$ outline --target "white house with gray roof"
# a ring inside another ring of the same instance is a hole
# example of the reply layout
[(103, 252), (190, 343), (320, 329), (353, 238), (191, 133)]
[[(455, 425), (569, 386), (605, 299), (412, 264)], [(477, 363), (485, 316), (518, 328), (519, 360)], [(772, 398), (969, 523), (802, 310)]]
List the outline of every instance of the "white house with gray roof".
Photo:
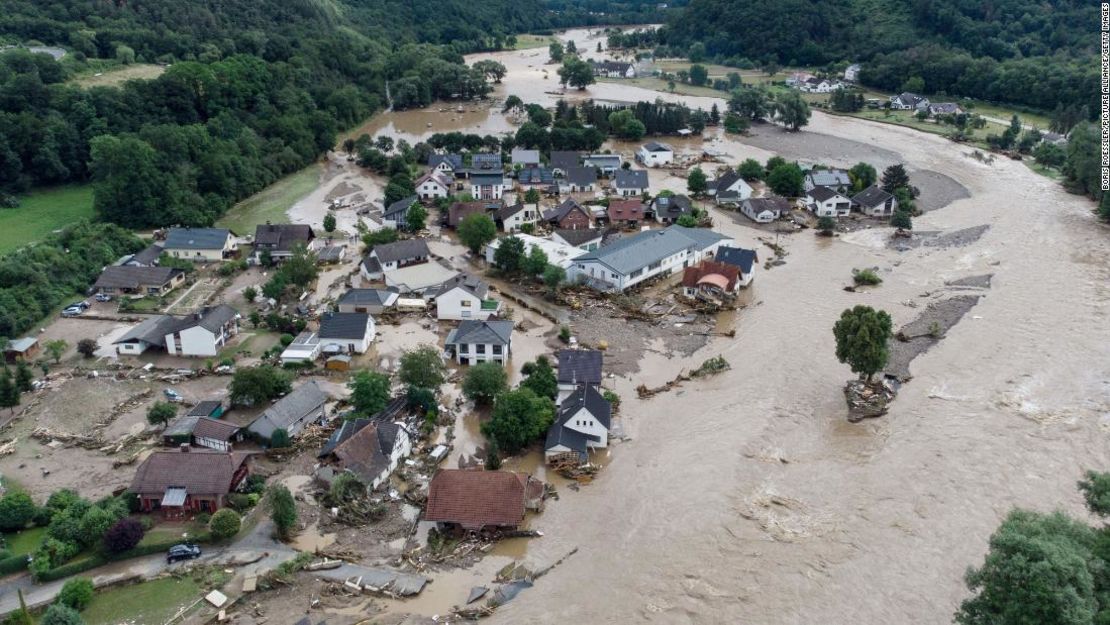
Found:
[(211, 262), (224, 260), (237, 254), (238, 248), (234, 235), (230, 230), (218, 228), (170, 228), (162, 245), (163, 252), (172, 257), (195, 262)]
[(623, 197), (627, 197), (640, 196), (648, 191), (649, 181), (647, 170), (623, 170), (616, 171), (611, 182), (611, 187), (614, 193)]
[(623, 160), (620, 154), (590, 154), (583, 159), (583, 165), (596, 168), (601, 174), (607, 176), (620, 169)]
[(806, 175), (804, 181), (804, 190), (807, 192), (811, 191), (816, 187), (827, 187), (839, 193), (846, 193), (851, 189), (852, 185), (851, 179), (847, 171), (839, 169), (812, 169)]
[(360, 313), (379, 314), (394, 306), (399, 296), (398, 292), (382, 289), (350, 289), (336, 301), (337, 312), (350, 313)]
[(362, 354), (367, 351), (376, 334), (374, 318), (368, 313), (347, 313), (339, 312), (326, 314), (322, 317), (317, 334), (320, 340), (321, 350), (325, 355), (346, 354)]
[(326, 417), (326, 403), (329, 397), (314, 380), (300, 385), (265, 410), (247, 428), (248, 432), (261, 439), (269, 441), (278, 429), (285, 430), (291, 438), (299, 435), (308, 424), (322, 422)]
[(644, 166), (651, 167), (656, 167), (666, 165), (672, 163), (674, 159), (674, 150), (670, 145), (659, 142), (652, 141), (644, 144), (640, 147), (636, 153), (636, 157)]
[(706, 229), (692, 228), (674, 225), (662, 230), (646, 231), (622, 239), (576, 258), (568, 270), (568, 281), (581, 282), (603, 291), (620, 292), (656, 276), (665, 276), (680, 272), (686, 267), (695, 265), (704, 258), (712, 257), (719, 246), (731, 244), (733, 240), (728, 236)]
[(430, 299), (435, 299), (438, 320), (464, 320), (469, 319), (486, 320), (500, 313), (502, 305), (500, 301), (489, 296), (489, 285), (472, 274), (460, 273), (459, 275), (446, 282), (436, 292), (425, 294)]
[(446, 339), (445, 346), (460, 365), (478, 364), (484, 362), (494, 362), (502, 365), (506, 364), (510, 356), (513, 321), (493, 321), (463, 320), (456, 329), (451, 330)]
[(212, 307), (207, 307), (185, 317), (176, 317), (168, 315), (159, 315), (148, 318), (133, 328), (114, 343), (120, 355), (138, 355), (152, 348), (161, 348), (171, 355), (198, 357), (216, 356), (232, 337), (238, 334), (240, 314), (229, 306), (222, 304)]

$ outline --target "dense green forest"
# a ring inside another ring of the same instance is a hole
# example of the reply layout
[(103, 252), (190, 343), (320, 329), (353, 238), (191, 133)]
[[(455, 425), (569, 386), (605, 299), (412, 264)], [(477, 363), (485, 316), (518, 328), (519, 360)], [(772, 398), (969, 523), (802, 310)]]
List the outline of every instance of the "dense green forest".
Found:
[(736, 66), (800, 65), (817, 66), (863, 62), (862, 83), (895, 92), (911, 77), (922, 77), (927, 94), (941, 93), (1023, 105), (1051, 111), (1061, 106), (1087, 107), (1092, 120), (1095, 113), (1098, 75), (1097, 48), (1098, 3), (1087, 0), (991, 0), (910, 0), (890, 4), (871, 0), (780, 0), (770, 3), (747, 0), (693, 0), (681, 14), (669, 22), (659, 37), (666, 53), (695, 54)]

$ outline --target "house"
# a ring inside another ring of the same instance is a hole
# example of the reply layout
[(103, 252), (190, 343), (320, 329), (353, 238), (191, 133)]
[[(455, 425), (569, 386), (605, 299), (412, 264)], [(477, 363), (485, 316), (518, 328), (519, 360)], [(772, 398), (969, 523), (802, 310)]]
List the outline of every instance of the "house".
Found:
[(128, 490), (137, 496), (139, 511), (145, 513), (160, 512), (165, 519), (183, 519), (198, 513), (211, 514), (227, 505), (227, 496), (238, 488), (249, 475), (249, 453), (196, 449), (184, 445), (178, 450), (155, 450), (139, 465)]
[(431, 297), (435, 301), (438, 320), (461, 320), (470, 319), (485, 320), (498, 315), (502, 307), (501, 302), (489, 296), (489, 285), (471, 274), (461, 273), (442, 285)]
[[(457, 274), (457, 271), (438, 262), (427, 262), (384, 272), (384, 280), (387, 288), (402, 294), (422, 294), (434, 289)], [(402, 297), (397, 298), (396, 305), (397, 309), (402, 311), (418, 309), (409, 302), (410, 298)], [(423, 303), (422, 299), (416, 298), (417, 302)]]
[(316, 262), (320, 264), (336, 264), (342, 261), (346, 257), (347, 247), (344, 243), (337, 245), (325, 245), (316, 252)]
[(515, 530), (522, 524), (527, 509), (541, 509), (544, 485), (527, 474), (499, 471), (444, 469), (436, 472), (429, 485), (423, 520), (435, 522), (440, 530), (446, 531), (457, 530), (479, 532), (485, 530)]
[(583, 160), (583, 165), (597, 169), (602, 175), (607, 176), (620, 169), (622, 164), (622, 157), (618, 154), (593, 154), (586, 156)]
[(442, 218), (441, 225), (450, 228), (457, 228), (465, 218), (473, 214), (479, 214), (494, 213), (504, 207), (504, 203), (500, 201), (478, 200), (477, 201), (455, 202), (450, 205), (447, 212)]
[(840, 83), (816, 77), (810, 77), (801, 83), (798, 87), (801, 91), (812, 93), (828, 93), (843, 88)]
[(519, 184), (522, 188), (539, 187), (547, 188), (554, 184), (555, 180), (553, 171), (549, 168), (533, 166), (529, 166), (522, 169), (517, 172), (517, 179)]
[(285, 347), (280, 356), (280, 360), (283, 365), (288, 364), (296, 364), (316, 361), (319, 356), (321, 348), (320, 337), (314, 332), (306, 330), (299, 333), (289, 345)]
[(666, 165), (672, 163), (674, 159), (674, 150), (667, 144), (653, 141), (643, 144), (636, 153), (637, 160), (647, 167), (656, 167)]
[(317, 381), (313, 380), (300, 385), (274, 403), (251, 422), (247, 429), (249, 433), (265, 441), (269, 441), (277, 430), (283, 430), (291, 437), (296, 437), (309, 423), (322, 422), (326, 419), (326, 403), (330, 397), (318, 386)]
[(503, 231), (511, 233), (521, 231), (525, 225), (534, 225), (539, 219), (539, 213), (537, 205), (529, 204), (525, 204), (518, 202), (518, 203), (500, 208), (495, 214), (495, 220), (500, 226)]
[(848, 82), (854, 83), (858, 83), (861, 69), (861, 64), (851, 64), (843, 71), (843, 79)]
[(10, 340), (5, 348), (3, 348), (3, 354), (4, 362), (8, 364), (14, 364), (18, 362), (30, 362), (40, 352), (40, 347), (37, 339), (33, 337), (25, 337), (17, 339)]
[(344, 473), (352, 474), (371, 491), (388, 482), (390, 476), (397, 468), (401, 460), (409, 456), (412, 449), (411, 437), (403, 424), (399, 423), (376, 421), (372, 419), (362, 418), (344, 421), (340, 427), (334, 431), (317, 455), (320, 465), (315, 474), (316, 478), (326, 484), (331, 484), (335, 478)]
[(338, 312), (345, 313), (359, 313), (380, 314), (394, 305), (399, 297), (398, 293), (389, 290), (377, 289), (350, 289), (339, 298), (336, 303)]
[(238, 252), (238, 247), (233, 233), (229, 229), (213, 228), (170, 228), (162, 245), (164, 253), (174, 258), (179, 258), (195, 262), (207, 262), (220, 261), (236, 256)]
[(448, 154), (433, 154), (429, 155), (427, 163), (429, 168), (442, 174), (453, 176), (458, 176), (464, 174), (464, 164), (463, 157), (459, 154), (450, 153)]
[(717, 205), (737, 205), (742, 201), (751, 197), (754, 189), (733, 169), (729, 168), (715, 180), (708, 183), (708, 189), (709, 195), (713, 196)]
[(448, 197), (451, 193), (452, 181), (447, 175), (434, 170), (424, 174), (414, 182), (414, 186), (418, 197), (422, 200), (431, 200)]
[(594, 75), (610, 78), (634, 78), (637, 76), (635, 67), (632, 63), (620, 62), (606, 60), (600, 62), (590, 61), (593, 67)]
[(500, 199), (506, 189), (504, 175), (499, 172), (494, 173), (471, 173), (469, 180), (471, 196), (477, 199), (484, 200), (489, 200)]
[(897, 199), (877, 185), (873, 185), (852, 197), (853, 208), (868, 216), (883, 217), (893, 215), (898, 205)]
[(449, 332), (445, 344), (448, 350), (453, 352), (458, 363), (462, 365), (478, 364), (484, 362), (495, 362), (502, 365), (506, 364), (510, 356), (513, 321), (463, 320), (459, 326)]
[(254, 261), (260, 261), (263, 251), (267, 251), (271, 259), (276, 262), (291, 257), (295, 249), (302, 246), (308, 248), (315, 236), (310, 226), (302, 224), (272, 224), (268, 223), (257, 225), (253, 241), (254, 251)]
[(375, 246), (363, 260), (360, 266), (360, 273), (366, 280), (375, 280), (382, 279), (386, 273), (402, 268), (428, 262), (430, 258), (430, 251), (424, 239), (414, 238)]
[(229, 306), (222, 304), (212, 307), (206, 307), (188, 316), (178, 317), (167, 315), (157, 315), (149, 317), (115, 341), (117, 353), (124, 355), (138, 355), (152, 348), (165, 349), (168, 354), (193, 357), (216, 356), (232, 337), (238, 335), (240, 314)]
[(737, 268), (740, 272), (739, 279), (739, 287), (746, 287), (750, 285), (754, 278), (754, 272), (758, 262), (758, 256), (756, 250), (734, 247), (722, 246), (715, 253), (714, 258), (717, 262), (731, 265)]
[(644, 219), (645, 206), (643, 202), (637, 199), (627, 199), (623, 200), (611, 199), (607, 211), (607, 216), (610, 224), (617, 227), (636, 228)]
[(834, 190), (840, 193), (846, 193), (852, 188), (852, 182), (848, 171), (837, 169), (812, 169), (805, 174), (804, 183), (804, 189), (807, 193), (816, 187), (826, 187)]
[(631, 197), (640, 196), (648, 191), (648, 172), (645, 170), (622, 169), (615, 172), (611, 184), (614, 193), (622, 197)]
[(552, 464), (570, 463), (576, 465), (588, 463), (588, 450), (606, 448), (611, 425), (612, 407), (596, 386), (579, 386), (559, 405), (554, 422), (548, 431), (545, 441), (545, 462)]
[(160, 257), (163, 252), (163, 248), (161, 242), (155, 242), (142, 250), (132, 255), (124, 257), (115, 264), (119, 265), (145, 267), (153, 267), (158, 265)]
[(732, 299), (740, 290), (740, 272), (738, 268), (732, 265), (708, 259), (704, 259), (696, 265), (685, 268), (681, 284), (683, 296), (692, 299), (703, 299), (713, 302), (717, 302), (723, 298)]
[[(162, 432), (163, 444), (170, 445), (178, 445), (191, 442), (200, 446), (225, 451), (231, 451), (231, 441), (237, 436), (239, 426), (218, 420), (223, 414), (223, 407), (222, 402), (215, 400), (206, 400), (198, 403), (185, 414), (171, 421)], [(202, 420), (213, 421), (220, 426), (204, 425), (201, 432), (201, 442), (196, 442), (194, 438), (197, 427)]]
[(128, 295), (140, 297), (150, 295), (158, 296), (167, 293), (183, 283), (185, 279), (185, 272), (180, 269), (165, 267), (158, 267), (128, 266), (107, 266), (100, 275), (93, 286), (97, 293), (109, 295)]
[(662, 230), (644, 231), (632, 236), (624, 238), (576, 258), (568, 271), (568, 279), (572, 282), (582, 282), (600, 290), (615, 292), (620, 292), (654, 277), (671, 275), (712, 255), (718, 247), (732, 240), (728, 237), (707, 229), (690, 228), (674, 225)]
[(543, 213), (542, 218), (552, 226), (561, 229), (587, 229), (591, 227), (592, 221), (591, 214), (573, 199), (569, 198), (556, 207)]
[(806, 193), (806, 207), (818, 217), (828, 216), (833, 217), (847, 217), (851, 211), (852, 199), (830, 187), (816, 186)]
[(556, 376), (558, 391), (555, 405), (559, 405), (576, 390), (583, 387), (599, 388), (602, 381), (603, 369), (603, 354), (600, 350), (584, 349), (564, 349), (556, 352), (557, 368)]
[(758, 223), (769, 223), (779, 218), (782, 214), (790, 211), (791, 205), (789, 201), (784, 198), (776, 196), (769, 196), (771, 197), (750, 198), (741, 202), (740, 207), (740, 212), (754, 221)]
[[(586, 252), (578, 248), (553, 239), (543, 238), (523, 233), (513, 235), (525, 243), (525, 254), (530, 254), (533, 248), (540, 248), (547, 257), (549, 263), (560, 267), (565, 270), (570, 267), (574, 259), (586, 253)], [(490, 242), (484, 249), (484, 256), (487, 263), (494, 264), (496, 251), (506, 236)]]
[(907, 92), (898, 95), (890, 97), (890, 108), (896, 110), (908, 110), (915, 111), (928, 109), (930, 102), (926, 97)]
[(601, 247), (603, 236), (602, 230), (588, 229), (563, 229), (555, 230), (552, 234), (552, 240), (562, 244), (578, 248), (584, 251), (593, 251)]
[(208, 417), (199, 417), (192, 433), (193, 444), (197, 446), (227, 452), (232, 451), (232, 446), (235, 441), (241, 440), (240, 427), (232, 423)]
[(689, 197), (684, 195), (662, 195), (655, 198), (651, 201), (651, 211), (656, 221), (663, 224), (674, 224), (684, 215), (694, 215), (694, 208)]
[(958, 115), (964, 113), (963, 109), (958, 104), (951, 102), (947, 102), (943, 103), (930, 103), (927, 108), (928, 112), (931, 116), (950, 115)]
[(477, 173), (482, 172), (491, 172), (502, 173), (503, 169), (503, 161), (500, 153), (476, 153), (471, 155), (471, 167), (469, 173), (472, 176)]
[(806, 72), (794, 72), (787, 77), (785, 81), (786, 86), (795, 88), (799, 88), (809, 80), (815, 78), (813, 74)]
[(573, 193), (591, 193), (596, 191), (598, 177), (596, 168), (587, 166), (573, 166), (568, 169), (564, 180), (560, 190), (564, 189), (568, 192)]
[(517, 148), (513, 148), (510, 154), (511, 163), (514, 167), (519, 165), (525, 168), (536, 167), (540, 166), (540, 154), (539, 150)]
[(581, 157), (580, 153), (575, 151), (552, 151), (550, 154), (549, 163), (551, 168), (557, 176), (567, 176), (569, 169), (580, 165)]
[(338, 313), (325, 313), (321, 320), (317, 335), (320, 339), (321, 351), (327, 355), (344, 354), (362, 354), (366, 352), (376, 335), (375, 323), (371, 314), (354, 312), (350, 313), (336, 312)]

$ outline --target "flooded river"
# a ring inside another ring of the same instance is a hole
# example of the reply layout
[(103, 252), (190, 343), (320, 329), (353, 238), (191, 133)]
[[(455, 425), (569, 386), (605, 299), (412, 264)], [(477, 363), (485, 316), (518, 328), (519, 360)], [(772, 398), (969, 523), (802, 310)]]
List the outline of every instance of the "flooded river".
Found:
[[(807, 232), (785, 237), (786, 265), (756, 274), (751, 306), (737, 315), (735, 338), (716, 338), (687, 360), (651, 354), (640, 374), (616, 380), (628, 442), (615, 447), (612, 462), (592, 485), (563, 495), (531, 523), (546, 535), (529, 543), (525, 562), (543, 568), (577, 546), (579, 551), (494, 616), (494, 623), (631, 622), (688, 623), (947, 623), (966, 592), (961, 581), (966, 566), (981, 564), (988, 537), (1011, 506), (1084, 513), (1075, 482), (1086, 468), (1110, 469), (1110, 235), (1094, 222), (1089, 202), (1005, 158), (988, 165), (968, 157), (969, 148), (908, 129), (817, 113), (799, 136), (764, 127), (751, 139), (710, 139), (731, 165), (749, 156), (764, 160), (780, 149), (789, 157), (846, 166), (861, 160), (896, 161), (949, 182), (922, 190), (946, 196), (914, 224), (918, 230), (948, 231), (990, 224), (982, 238), (965, 247), (924, 247), (901, 253), (883, 247), (884, 234), (825, 240)], [(988, 295), (938, 345), (911, 363), (912, 378), (884, 419), (848, 425), (840, 387), (852, 374), (835, 359), (831, 327), (843, 309), (860, 303), (882, 307), (900, 324), (910, 322), (944, 281), (994, 273)], [(466, 104), (467, 114), (418, 111), (378, 116), (369, 127), (414, 140), (438, 130), (478, 128), (481, 133), (511, 130), (498, 111)], [(519, 94), (526, 102), (554, 103), (558, 86), (544, 49), (493, 54), (510, 71), (495, 95)], [(732, 362), (729, 372), (641, 402), (632, 390), (639, 383), (654, 386), (718, 353)], [(605, 82), (567, 96), (630, 101), (660, 97), (708, 108), (712, 99), (683, 97)], [(844, 292), (853, 268), (874, 266), (883, 271), (884, 285), (864, 293)], [(716, 227), (749, 242), (759, 231), (719, 213)], [(582, 31), (571, 31), (580, 49), (592, 50), (597, 43)]]

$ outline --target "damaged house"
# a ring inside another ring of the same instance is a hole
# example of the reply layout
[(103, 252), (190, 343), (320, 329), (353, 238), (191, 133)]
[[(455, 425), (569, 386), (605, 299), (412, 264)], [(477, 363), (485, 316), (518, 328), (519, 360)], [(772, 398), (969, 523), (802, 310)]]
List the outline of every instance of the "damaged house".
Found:
[(211, 514), (227, 505), (227, 495), (237, 489), (249, 475), (249, 453), (197, 449), (184, 445), (178, 450), (157, 450), (150, 454), (137, 468), (129, 490), (137, 495), (141, 512), (147, 513), (160, 512), (165, 519), (183, 519), (193, 514), (204, 513)]
[(401, 461), (411, 453), (412, 445), (409, 433), (403, 424), (377, 421), (370, 419), (355, 419), (346, 421), (331, 435), (317, 456), (321, 463), (315, 474), (317, 479), (330, 485), (339, 474), (346, 472), (358, 478), (371, 491), (386, 483)]
[(309, 423), (322, 423), (326, 418), (326, 403), (330, 397), (318, 386), (317, 381), (313, 380), (296, 387), (288, 394), (277, 401), (263, 412), (247, 427), (247, 431), (254, 436), (268, 442), (277, 430), (284, 430), (291, 438), (298, 436)]
[(500, 471), (445, 469), (437, 472), (429, 484), (428, 496), (423, 519), (437, 523), (438, 528), (446, 531), (457, 530), (478, 532), (482, 531), (515, 530), (521, 526), (527, 510), (542, 510), (544, 491), (544, 483), (526, 474)]
[(694, 266), (685, 268), (681, 285), (683, 295), (688, 298), (709, 301), (715, 303), (722, 299), (731, 299), (738, 293), (740, 286), (740, 273), (738, 268), (732, 265), (707, 259)]
[(549, 429), (545, 441), (545, 461), (549, 464), (560, 464), (568, 462), (579, 465), (587, 463), (589, 450), (607, 447), (608, 439), (611, 423), (611, 405), (595, 385), (581, 385), (563, 400), (558, 409), (555, 421)]
[(603, 373), (603, 351), (590, 349), (564, 349), (556, 352), (557, 368), (557, 380), (558, 392), (555, 405), (561, 405), (563, 401), (579, 388), (587, 386), (595, 388), (600, 387)]

